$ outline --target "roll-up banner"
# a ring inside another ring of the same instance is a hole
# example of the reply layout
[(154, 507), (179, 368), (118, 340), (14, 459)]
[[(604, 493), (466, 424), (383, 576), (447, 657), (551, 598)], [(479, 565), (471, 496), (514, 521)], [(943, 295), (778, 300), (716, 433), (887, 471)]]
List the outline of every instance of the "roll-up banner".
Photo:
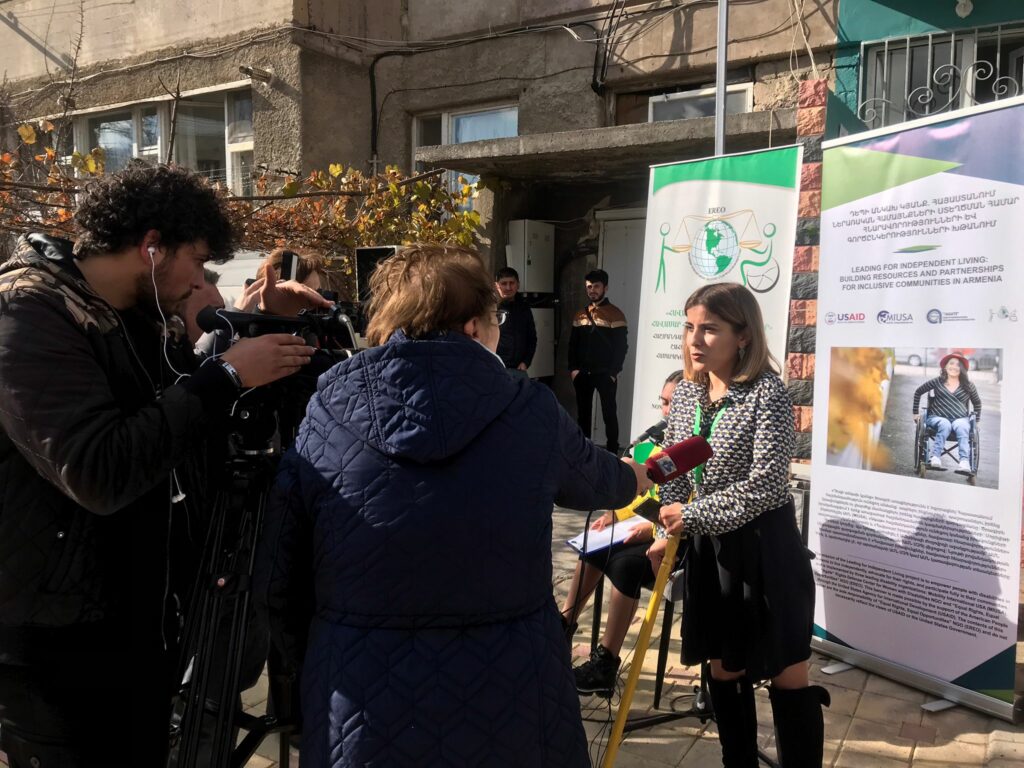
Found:
[(1012, 720), (1021, 556), (1024, 387), (1010, 385), (1024, 375), (1024, 160), (1024, 101), (1015, 99), (825, 143), (809, 542), (817, 584), (815, 645), (827, 654), (990, 714)]
[(661, 418), (657, 396), (666, 377), (682, 366), (682, 338), (686, 298), (703, 283), (740, 282), (753, 291), (762, 309), (770, 350), (782, 362), (785, 354), (793, 254), (799, 198), (799, 183), (802, 148), (792, 146), (694, 161), (652, 166), (647, 210), (632, 419), (634, 426), (655, 422)]

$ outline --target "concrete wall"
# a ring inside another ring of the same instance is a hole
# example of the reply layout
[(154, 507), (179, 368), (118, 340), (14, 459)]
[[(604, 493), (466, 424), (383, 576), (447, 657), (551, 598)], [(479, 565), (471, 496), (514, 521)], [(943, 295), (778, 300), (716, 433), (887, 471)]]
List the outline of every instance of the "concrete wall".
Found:
[(365, 170), (370, 154), (370, 112), (367, 68), (315, 51), (305, 50), (300, 53), (301, 69), (302, 172), (307, 173), (314, 169), (326, 170), (330, 163), (339, 163)]
[(112, 2), (82, 2), (43, 0), (9, 0), (0, 7), (0, 38), (6, 42), (0, 48), (0, 74), (13, 81), (40, 76), (66, 68), (73, 57), (74, 42), (81, 31), (81, 49), (77, 64), (85, 67), (102, 62), (127, 58), (149, 51), (181, 46), (203, 39), (229, 37), (238, 33), (292, 21), (294, 0), (175, 0), (171, 2), (155, 2), (151, 0), (123, 0)]
[[(520, 135), (613, 125), (612, 107), (616, 93), (708, 83), (714, 78), (717, 9), (713, 6), (682, 6), (674, 10), (663, 4), (659, 16), (638, 16), (620, 26), (619, 45), (613, 46), (603, 95), (591, 89), (595, 44), (575, 39), (564, 29), (507, 36), (409, 56), (386, 58), (377, 66), (378, 105), (383, 104), (378, 146), (379, 155), (409, 168), (413, 115), (503, 102), (518, 103)], [(752, 65), (756, 81), (755, 110), (795, 107), (797, 80), (811, 73), (802, 33), (796, 25), (790, 0), (765, 0), (731, 6), (730, 66)], [(592, 15), (611, 4), (578, 0), (499, 0), (495, 2), (459, 4), (459, 13), (450, 13), (451, 0), (424, 0), (409, 4), (407, 34), (411, 40), (487, 35), (490, 31), (571, 18), (572, 13)], [(822, 76), (830, 77), (831, 51), (836, 39), (836, 0), (804, 4), (803, 26)], [(628, 4), (634, 13), (659, 3)], [(585, 27), (573, 26), (583, 39), (594, 33)]]
[[(299, 170), (301, 166), (304, 127), (301, 112), (302, 83), (300, 71), (300, 49), (290, 40), (290, 34), (268, 42), (247, 45), (219, 56), (199, 59), (175, 56), (169, 51), (165, 62), (153, 64), (154, 56), (148, 54), (118, 63), (125, 71), (105, 72), (102, 65), (84, 68), (73, 94), (77, 111), (122, 103), (130, 103), (167, 95), (163, 85), (173, 88), (179, 81), (182, 92), (245, 80), (238, 70), (240, 63), (274, 68), (274, 78), (270, 84), (252, 82), (255, 142), (255, 161), (276, 168)], [(57, 100), (68, 89), (50, 83), (47, 77), (18, 83), (14, 88), (13, 113), (20, 119), (63, 114), (64, 110)], [(225, 38), (220, 42), (229, 48), (240, 38)]]

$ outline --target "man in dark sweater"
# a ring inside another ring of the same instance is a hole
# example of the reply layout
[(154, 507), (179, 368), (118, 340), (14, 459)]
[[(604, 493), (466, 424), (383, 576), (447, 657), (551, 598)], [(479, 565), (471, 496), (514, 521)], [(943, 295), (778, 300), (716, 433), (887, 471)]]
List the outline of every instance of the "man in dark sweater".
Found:
[(533, 314), (525, 299), (518, 294), (519, 278), (517, 270), (506, 266), (496, 273), (495, 284), (500, 297), (498, 308), (507, 312), (506, 318), (500, 327), (500, 335), (497, 352), (507, 368), (524, 375), (531, 363), (536, 349), (537, 339)]
[(628, 347), (626, 318), (619, 308), (610, 303), (606, 297), (608, 276), (604, 270), (596, 269), (585, 275), (586, 289), (590, 304), (575, 315), (569, 343), (568, 361), (577, 399), (578, 422), (585, 436), (591, 437), (593, 393), (599, 393), (607, 441), (607, 449), (616, 454), (619, 450), (619, 433), (616, 402), (617, 378), (623, 367)]

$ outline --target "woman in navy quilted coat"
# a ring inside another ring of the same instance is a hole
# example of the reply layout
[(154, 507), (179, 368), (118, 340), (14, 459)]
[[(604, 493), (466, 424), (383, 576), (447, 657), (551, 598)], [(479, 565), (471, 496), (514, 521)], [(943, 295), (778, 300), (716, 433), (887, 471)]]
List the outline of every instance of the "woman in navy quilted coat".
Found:
[(592, 446), (546, 386), (510, 376), (495, 353), (501, 320), (492, 283), (476, 253), (444, 246), (411, 246), (381, 264), (372, 277), (369, 338), (373, 347), (322, 375), (293, 450), (284, 458), (266, 522), (258, 597), (270, 611), (276, 642), (294, 669), (302, 668), (302, 768), (354, 766), (589, 766), (589, 759), (563, 626), (553, 599), (551, 575), (552, 503), (582, 509), (621, 507), (649, 484), (642, 470)]

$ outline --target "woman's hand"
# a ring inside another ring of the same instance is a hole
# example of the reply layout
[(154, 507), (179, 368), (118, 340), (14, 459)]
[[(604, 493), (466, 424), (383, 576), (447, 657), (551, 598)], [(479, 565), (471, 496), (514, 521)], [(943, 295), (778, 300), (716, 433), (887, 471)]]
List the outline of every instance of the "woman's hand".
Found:
[(678, 502), (676, 503), (662, 506), (659, 515), (662, 525), (670, 535), (674, 535), (682, 533), (683, 529), (683, 516), (682, 514), (683, 504)]
[(651, 524), (638, 524), (631, 529), (623, 540), (625, 544), (646, 542), (653, 539), (653, 532)]
[(920, 420), (920, 415), (919, 413), (915, 413), (914, 415), (913, 413), (913, 419), (915, 423), (919, 422)]
[(608, 511), (592, 523), (591, 530), (596, 531), (601, 531), (611, 524), (615, 514), (611, 511)]
[(265, 313), (286, 316), (294, 316), (304, 309), (327, 309), (331, 307), (331, 303), (310, 287), (293, 280), (278, 283), (274, 269), (267, 269), (258, 294), (259, 298), (259, 308)]
[(656, 575), (660, 569), (667, 544), (668, 539), (658, 539), (647, 549), (647, 556), (650, 560), (653, 573)]
[(265, 279), (260, 277), (244, 288), (242, 293), (236, 300), (234, 304), (235, 309), (244, 312), (254, 312), (260, 300), (260, 293), (265, 283)]
[(653, 486), (653, 482), (648, 475), (648, 471), (646, 466), (638, 463), (630, 458), (622, 457), (622, 461), (629, 465), (633, 471), (636, 478), (637, 486), (636, 496), (644, 493)]

